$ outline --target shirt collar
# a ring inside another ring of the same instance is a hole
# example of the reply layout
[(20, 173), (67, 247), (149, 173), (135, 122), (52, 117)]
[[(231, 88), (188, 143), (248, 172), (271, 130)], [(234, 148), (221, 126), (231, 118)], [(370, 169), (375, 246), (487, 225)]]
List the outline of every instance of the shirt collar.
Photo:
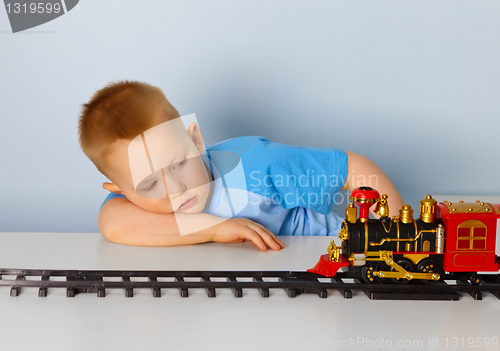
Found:
[(214, 180), (214, 189), (210, 203), (208, 207), (202, 212), (209, 214), (213, 213), (217, 206), (219, 202), (222, 190), (222, 182), (220, 174), (217, 168), (211, 159), (208, 150), (201, 157), (207, 166), (210, 170), (213, 176)]

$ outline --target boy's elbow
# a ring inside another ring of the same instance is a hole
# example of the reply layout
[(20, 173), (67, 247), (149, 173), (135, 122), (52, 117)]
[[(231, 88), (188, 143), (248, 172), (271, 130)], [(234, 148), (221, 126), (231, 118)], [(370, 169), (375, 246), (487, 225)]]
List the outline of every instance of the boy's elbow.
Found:
[(114, 220), (108, 221), (104, 220), (100, 221), (99, 226), (100, 231), (104, 238), (113, 243), (125, 245), (142, 246), (151, 246), (153, 245), (148, 245), (147, 240), (143, 235), (137, 235), (133, 226), (127, 226), (127, 223), (122, 223), (124, 222), (114, 217)]
[(111, 221), (107, 220), (100, 214), (99, 213), (98, 221), (98, 225), (100, 232), (107, 240), (112, 242), (116, 242), (114, 238), (115, 238), (117, 232), (118, 231), (113, 228), (111, 224), (112, 224)]
[(342, 190), (348, 190), (352, 191), (359, 186), (369, 186), (377, 188), (379, 181), (383, 181), (387, 177), (384, 173), (372, 160), (365, 156), (351, 152), (346, 151), (348, 158), (348, 178), (344, 184)]
[(127, 242), (125, 235), (126, 233), (124, 228), (120, 228), (120, 223), (116, 221), (111, 221), (99, 220), (98, 223), (99, 229), (104, 238), (109, 241), (113, 243), (129, 245), (132, 244)]
[(102, 235), (109, 241), (116, 243), (120, 240), (118, 239), (119, 235), (122, 231), (119, 227), (121, 221), (117, 221), (112, 214), (111, 207), (112, 207), (110, 201), (110, 200), (104, 204), (101, 209), (98, 216), (98, 227)]
[(100, 224), (99, 223), (99, 228), (100, 232), (103, 236), (103, 237), (109, 241), (117, 243), (116, 242), (116, 235), (117, 231), (113, 230), (109, 225), (104, 226)]

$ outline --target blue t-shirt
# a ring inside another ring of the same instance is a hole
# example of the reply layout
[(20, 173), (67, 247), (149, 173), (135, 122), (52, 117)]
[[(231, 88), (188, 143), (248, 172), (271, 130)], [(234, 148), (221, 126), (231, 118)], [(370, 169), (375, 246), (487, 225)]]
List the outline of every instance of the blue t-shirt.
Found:
[[(245, 136), (226, 140), (206, 147), (206, 151), (202, 158), (214, 175), (214, 189), (212, 199), (204, 212), (222, 218), (244, 217), (261, 224), (276, 235), (338, 235), (342, 219), (331, 211), (337, 195), (346, 181), (348, 166), (346, 153), (342, 149), (293, 146), (279, 143), (275, 143), (264, 137), (256, 136)], [(104, 202), (114, 197), (125, 197), (118, 194), (110, 193)]]

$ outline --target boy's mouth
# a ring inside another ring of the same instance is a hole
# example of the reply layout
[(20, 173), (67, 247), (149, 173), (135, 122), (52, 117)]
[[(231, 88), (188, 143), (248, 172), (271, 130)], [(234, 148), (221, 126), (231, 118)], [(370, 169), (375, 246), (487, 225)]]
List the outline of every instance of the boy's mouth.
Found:
[(196, 196), (194, 196), (194, 197), (190, 199), (185, 202), (179, 207), (177, 211), (182, 211), (187, 209), (191, 207), (195, 204), (196, 200)]

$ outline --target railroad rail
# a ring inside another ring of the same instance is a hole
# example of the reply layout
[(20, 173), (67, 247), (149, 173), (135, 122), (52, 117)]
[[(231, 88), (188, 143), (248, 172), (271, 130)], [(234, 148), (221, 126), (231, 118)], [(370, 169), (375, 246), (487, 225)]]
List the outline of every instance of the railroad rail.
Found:
[(354, 291), (362, 291), (371, 299), (384, 300), (459, 300), (460, 296), (459, 292), (465, 292), (476, 300), (481, 300), (484, 292), (488, 292), (500, 299), (500, 276), (495, 274), (479, 275), (481, 280), (480, 284), (472, 284), (468, 281), (446, 274), (441, 282), (428, 284), (412, 281), (407, 284), (366, 284), (350, 278), (346, 272), (340, 272), (333, 278), (327, 278), (314, 273), (295, 271), (129, 271), (107, 270), (55, 270), (33, 269), (0, 269), (0, 286), (11, 287), (9, 296), (18, 296), (24, 288), (39, 288), (38, 297), (46, 297), (50, 289), (66, 289), (66, 297), (73, 297), (79, 293), (96, 293), (97, 297), (105, 297), (107, 289), (123, 289), (126, 297), (134, 297), (134, 289), (150, 289), (153, 297), (161, 297), (161, 289), (177, 289), (181, 297), (188, 297), (190, 289), (204, 289), (209, 297), (215, 297), (218, 289), (231, 289), (235, 297), (241, 298), (244, 294), (244, 290), (257, 289), (263, 297), (269, 297), (272, 289), (284, 289), (290, 298), (301, 294), (316, 294), (322, 298), (328, 297), (328, 291), (337, 291), (345, 298), (352, 298)]

